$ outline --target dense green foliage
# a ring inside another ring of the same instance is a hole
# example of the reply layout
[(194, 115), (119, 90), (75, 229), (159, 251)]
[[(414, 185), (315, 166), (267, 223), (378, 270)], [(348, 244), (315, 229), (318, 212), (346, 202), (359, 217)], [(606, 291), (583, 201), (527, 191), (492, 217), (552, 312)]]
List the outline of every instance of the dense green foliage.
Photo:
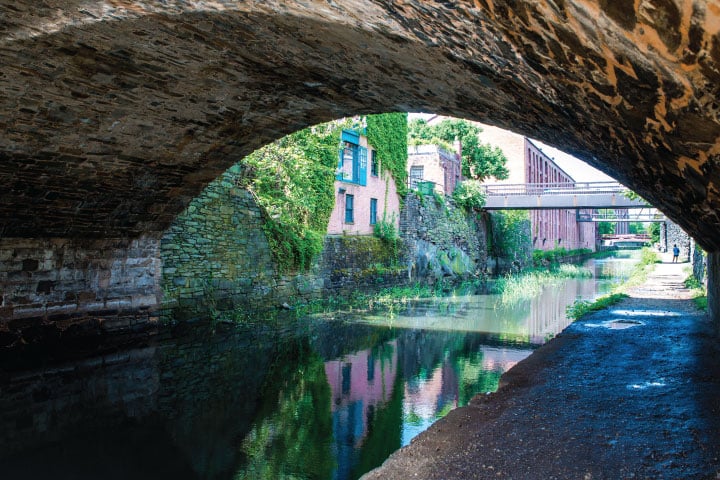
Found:
[(476, 180), (465, 180), (455, 190), (453, 193), (453, 197), (457, 205), (468, 210), (479, 209), (485, 206), (486, 200), (484, 190), (480, 181)]
[(559, 260), (565, 257), (579, 255), (584, 255), (592, 253), (592, 250), (585, 248), (568, 250), (563, 247), (559, 247), (551, 250), (533, 250), (533, 265), (537, 267), (541, 266), (547, 263), (554, 264), (558, 263)]
[[(615, 222), (597, 222), (597, 228), (598, 234), (603, 235), (611, 235), (615, 234)], [(612, 219), (616, 218), (615, 210), (600, 209), (598, 212)]]
[(307, 269), (318, 254), (322, 251), (323, 241), (330, 215), (334, 206), (334, 173), (337, 165), (340, 125), (336, 123), (328, 123), (293, 133), (254, 152), (243, 159), (240, 163), (244, 170), (242, 180), (244, 186), (254, 193), (259, 204), (267, 213), (265, 232), (276, 262), (281, 270)]
[(633, 234), (645, 234), (647, 233), (647, 229), (644, 223), (642, 222), (629, 222), (628, 227), (628, 233)]
[(597, 225), (598, 234), (601, 235), (613, 235), (615, 232), (615, 224), (610, 222), (599, 222)]
[(654, 244), (660, 242), (661, 226), (660, 222), (654, 222), (649, 225), (649, 226), (647, 230), (651, 238), (651, 242)]
[(539, 295), (544, 287), (548, 285), (558, 284), (566, 279), (573, 278), (588, 278), (592, 277), (592, 272), (585, 268), (570, 264), (564, 264), (560, 265), (555, 265), (550, 268), (532, 269), (526, 270), (519, 274), (514, 275), (510, 275), (497, 279), (494, 286), (494, 291), (501, 295), (500, 299), (502, 303), (515, 303), (525, 300), (529, 300)]
[[(307, 270), (322, 250), (328, 222), (335, 203), (334, 176), (337, 165), (341, 132), (343, 128), (356, 128), (352, 120), (342, 120), (319, 125), (296, 132), (270, 144), (245, 157), (240, 163), (243, 168), (242, 185), (254, 193), (258, 203), (267, 213), (264, 229), (275, 260), (281, 271)], [(367, 131), (368, 141), (375, 150), (382, 167), (388, 170), (395, 180), (398, 192), (402, 196), (406, 193), (407, 133), (407, 114), (402, 112), (367, 116)]]
[(394, 178), (399, 196), (403, 199), (407, 192), (407, 113), (389, 113), (367, 116), (367, 136), (369, 145), (373, 147), (380, 162), (381, 168), (388, 170)]
[(604, 309), (616, 304), (629, 297), (626, 293), (614, 293), (599, 297), (594, 301), (576, 301), (566, 309), (566, 314), (568, 317), (576, 320), (587, 314)]
[(498, 179), (508, 179), (509, 172), (506, 166), (507, 159), (500, 149), (480, 142), (478, 135), (483, 130), (469, 121), (459, 119), (445, 120), (436, 125), (430, 125), (423, 119), (413, 119), (408, 126), (408, 143), (412, 145), (425, 144), (437, 144), (449, 151), (453, 151), (453, 142), (457, 139), (462, 143), (462, 172), (465, 177), (481, 181), (489, 177), (494, 177)]
[(488, 255), (498, 258), (505, 258), (510, 261), (519, 262), (523, 265), (531, 260), (530, 222), (528, 211), (520, 210), (510, 210), (503, 212), (493, 212), (488, 223), (488, 240), (487, 245)]

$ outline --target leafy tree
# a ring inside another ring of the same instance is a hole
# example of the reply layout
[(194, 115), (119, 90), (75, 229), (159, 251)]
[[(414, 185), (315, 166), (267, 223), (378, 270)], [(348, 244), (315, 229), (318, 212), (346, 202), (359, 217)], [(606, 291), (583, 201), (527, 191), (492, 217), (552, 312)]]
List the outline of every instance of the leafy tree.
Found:
[(598, 233), (601, 235), (611, 235), (615, 233), (615, 224), (611, 222), (599, 222), (598, 225)]
[(253, 152), (240, 162), (243, 172), (240, 183), (254, 193), (258, 202), (268, 214), (264, 228), (274, 256), (281, 270), (308, 269), (313, 259), (321, 252), (328, 221), (334, 206), (334, 173), (336, 168), (340, 126), (332, 122), (296, 132)]
[(457, 205), (466, 208), (467, 210), (478, 209), (482, 208), (486, 202), (485, 193), (479, 181), (475, 180), (466, 180), (459, 185), (453, 193), (453, 197), (455, 200)]
[(530, 238), (530, 221), (528, 211), (522, 210), (510, 210), (504, 211), (493, 212), (490, 218), (488, 236), (488, 254), (498, 258), (505, 258), (511, 261), (526, 265), (531, 260), (532, 254), (532, 244)]
[[(614, 235), (616, 230), (614, 222), (599, 222), (597, 226), (598, 233), (601, 235)], [(611, 209), (601, 209), (597, 212), (603, 215), (610, 219), (616, 218), (615, 210)]]
[(661, 226), (660, 222), (653, 222), (648, 226), (647, 231), (651, 238), (652, 243), (660, 243)]
[(446, 119), (436, 125), (429, 125), (424, 119), (414, 119), (408, 123), (408, 143), (413, 145), (424, 144), (437, 144), (448, 150), (453, 150), (452, 145), (456, 138), (462, 143), (462, 172), (465, 177), (481, 181), (489, 177), (494, 177), (498, 179), (507, 179), (510, 174), (506, 166), (507, 159), (501, 150), (488, 144), (481, 143), (478, 136), (482, 129), (469, 121), (458, 119)]
[(631, 234), (643, 234), (647, 233), (647, 230), (644, 223), (642, 222), (629, 222), (628, 228), (628, 232)]

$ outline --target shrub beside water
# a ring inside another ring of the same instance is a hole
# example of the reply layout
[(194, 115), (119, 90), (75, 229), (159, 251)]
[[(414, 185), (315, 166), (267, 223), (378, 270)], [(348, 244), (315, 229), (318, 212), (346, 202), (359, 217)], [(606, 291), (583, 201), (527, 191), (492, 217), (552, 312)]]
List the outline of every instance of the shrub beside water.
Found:
[(689, 289), (692, 297), (697, 307), (701, 310), (706, 311), (707, 309), (707, 295), (705, 287), (690, 271), (687, 277), (684, 281), (685, 287)]
[(496, 281), (494, 290), (501, 295), (501, 302), (505, 304), (512, 303), (533, 298), (539, 294), (545, 286), (559, 283), (570, 278), (588, 278), (592, 277), (592, 272), (588, 269), (577, 265), (569, 264), (564, 264), (548, 269), (529, 269), (517, 275), (507, 276), (501, 278)]
[(622, 293), (614, 293), (599, 297), (593, 301), (577, 300), (571, 305), (567, 307), (566, 314), (568, 317), (576, 320), (589, 313), (602, 310), (616, 304), (629, 297), (629, 295)]
[(643, 248), (641, 252), (640, 260), (635, 266), (627, 281), (615, 287), (612, 293), (607, 295), (602, 296), (593, 301), (577, 300), (571, 305), (566, 308), (566, 315), (570, 318), (576, 320), (589, 313), (607, 308), (629, 297), (625, 292), (631, 288), (643, 284), (647, 279), (648, 274), (653, 269), (655, 264), (661, 261), (656, 252), (649, 248)]

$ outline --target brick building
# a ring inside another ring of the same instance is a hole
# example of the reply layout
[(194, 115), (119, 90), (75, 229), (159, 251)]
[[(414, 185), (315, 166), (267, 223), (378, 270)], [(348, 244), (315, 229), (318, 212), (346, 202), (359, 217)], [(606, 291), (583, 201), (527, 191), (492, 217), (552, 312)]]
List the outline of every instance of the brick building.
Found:
[[(508, 179), (500, 181), (493, 179), (491, 183), (523, 184), (530, 183), (565, 184), (575, 184), (574, 179), (560, 167), (531, 140), (523, 136), (490, 125), (482, 125), (480, 141), (501, 148), (507, 159), (507, 167), (510, 173)], [(547, 250), (562, 246), (567, 249), (588, 248), (596, 250), (596, 231), (595, 224), (591, 222), (578, 222), (576, 209), (567, 210), (530, 210), (532, 246), (536, 249)]]
[(381, 169), (380, 160), (376, 155), (374, 149), (367, 143), (367, 137), (354, 130), (343, 130), (341, 148), (339, 154), (338, 168), (334, 184), (336, 197), (335, 206), (331, 214), (327, 234), (366, 235), (373, 234), (375, 224), (383, 219), (393, 222), (397, 229), (399, 225), (399, 200), (395, 182), (387, 169)]
[(450, 152), (436, 145), (426, 145), (408, 146), (408, 155), (407, 170), (411, 188), (416, 189), (418, 182), (432, 182), (436, 191), (449, 196), (453, 193), (458, 183), (462, 180), (461, 173), (461, 164), (460, 145), (458, 141), (455, 146), (456, 151)]

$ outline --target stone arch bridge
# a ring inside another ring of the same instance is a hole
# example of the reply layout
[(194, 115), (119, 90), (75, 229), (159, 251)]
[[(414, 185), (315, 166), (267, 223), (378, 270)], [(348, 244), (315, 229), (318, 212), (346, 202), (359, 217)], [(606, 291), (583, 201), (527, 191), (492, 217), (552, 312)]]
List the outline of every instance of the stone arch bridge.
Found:
[(0, 273), (2, 324), (123, 308), (152, 308), (160, 298), (158, 241), (172, 220), (205, 185), (244, 155), (272, 140), (303, 127), (343, 116), (391, 111), (427, 111), (491, 123), (546, 142), (582, 158), (636, 191), (690, 233), (709, 254), (711, 309), (717, 318), (720, 263), (720, 6), (713, 2), (686, 0), (646, 0), (619, 2), (609, 0), (303, 1), (18, 0), (0, 4)]

